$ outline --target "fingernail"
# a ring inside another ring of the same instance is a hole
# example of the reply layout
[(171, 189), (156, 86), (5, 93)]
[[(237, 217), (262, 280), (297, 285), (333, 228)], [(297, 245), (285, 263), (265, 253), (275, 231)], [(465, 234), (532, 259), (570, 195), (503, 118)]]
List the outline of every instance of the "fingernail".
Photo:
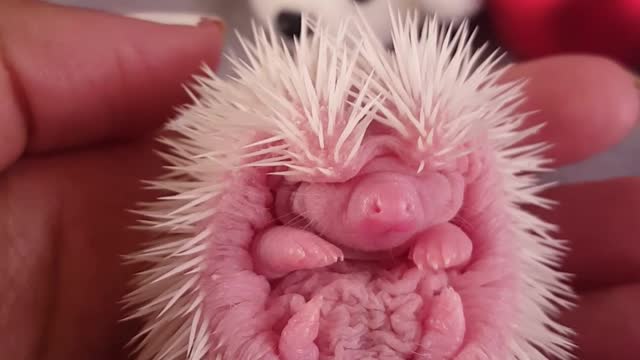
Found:
[(222, 34), (224, 34), (226, 27), (224, 22), (222, 18), (216, 17), (204, 17), (200, 19), (200, 20), (197, 24), (198, 27), (214, 27)]

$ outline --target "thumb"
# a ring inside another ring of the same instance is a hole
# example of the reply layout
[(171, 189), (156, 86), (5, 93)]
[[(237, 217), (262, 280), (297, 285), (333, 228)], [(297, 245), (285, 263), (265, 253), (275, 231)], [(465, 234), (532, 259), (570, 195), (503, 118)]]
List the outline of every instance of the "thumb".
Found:
[(213, 69), (218, 65), (222, 43), (222, 25), (216, 22), (208, 22), (196, 27), (158, 24), (92, 11), (65, 7), (36, 2), (20, 2), (10, 1), (0, 5), (0, 170), (26, 152), (41, 152), (129, 137), (154, 128), (166, 120), (176, 106), (188, 100), (181, 84), (187, 82), (205, 63)]

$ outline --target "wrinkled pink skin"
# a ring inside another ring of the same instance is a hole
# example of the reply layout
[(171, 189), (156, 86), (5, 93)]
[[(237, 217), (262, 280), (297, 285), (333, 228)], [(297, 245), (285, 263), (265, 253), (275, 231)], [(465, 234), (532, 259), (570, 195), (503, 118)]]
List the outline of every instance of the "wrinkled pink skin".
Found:
[[(302, 214), (319, 236), (310, 231), (288, 226), (276, 226), (261, 234), (255, 241), (253, 254), (258, 272), (272, 278), (283, 276), (293, 271), (328, 266), (346, 257), (341, 247), (349, 249), (348, 258), (372, 258), (369, 254), (410, 247), (408, 256), (418, 268), (434, 271), (445, 270), (464, 265), (470, 260), (472, 248), (471, 241), (463, 231), (450, 222), (461, 208), (464, 191), (464, 177), (458, 172), (447, 173), (433, 172), (418, 174), (412, 169), (395, 165), (396, 169), (391, 170), (389, 164), (395, 161), (391, 158), (380, 158), (371, 162), (355, 178), (343, 183), (303, 183), (296, 189), (281, 188), (275, 198), (282, 197), (276, 204), (276, 212), (282, 217), (288, 214)], [(452, 290), (447, 290), (433, 303), (434, 311), (446, 319), (425, 318), (425, 325), (428, 329), (422, 343), (432, 353), (422, 358), (443, 359), (454, 354), (463, 341), (465, 324), (459, 296)], [(314, 344), (318, 323), (318, 304), (297, 314), (291, 326), (297, 330), (282, 334), (279, 350), (286, 360), (310, 360), (318, 358), (318, 351)], [(310, 334), (305, 339), (298, 334)], [(287, 337), (296, 337), (295, 341)]]
[[(319, 360), (319, 351), (316, 342), (319, 331), (319, 319), (323, 298), (314, 298), (307, 303), (299, 296), (280, 297), (275, 304), (270, 302), (270, 282), (298, 270), (323, 268), (348, 260), (384, 261), (390, 254), (401, 255), (412, 262), (417, 269), (432, 276), (432, 285), (423, 285), (425, 307), (422, 320), (423, 334), (412, 359), (470, 360), (503, 359), (515, 300), (509, 297), (515, 292), (513, 248), (504, 213), (495, 170), (480, 160), (485, 158), (485, 154), (475, 154), (464, 168), (443, 172), (427, 171), (419, 175), (393, 158), (380, 158), (367, 165), (355, 178), (343, 183), (276, 184), (274, 199), (268, 195), (265, 175), (257, 172), (238, 179), (238, 190), (220, 200), (228, 208), (226, 216), (219, 217), (211, 224), (219, 233), (214, 236), (206, 286), (220, 298), (208, 298), (208, 311), (215, 329), (226, 329), (236, 335), (225, 335), (223, 330), (214, 331), (227, 348), (225, 354), (230, 359)], [(273, 331), (274, 320), (287, 314), (291, 315), (280, 331)], [(269, 208), (273, 201), (276, 216), (283, 224), (274, 224)]]

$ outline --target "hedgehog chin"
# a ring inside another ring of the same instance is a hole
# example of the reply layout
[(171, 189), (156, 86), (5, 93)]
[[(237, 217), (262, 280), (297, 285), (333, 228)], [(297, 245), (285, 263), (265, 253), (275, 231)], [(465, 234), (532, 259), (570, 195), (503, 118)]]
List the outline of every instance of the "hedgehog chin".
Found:
[(400, 245), (395, 247), (383, 250), (361, 250), (348, 247), (338, 244), (328, 239), (333, 244), (341, 248), (344, 255), (344, 260), (359, 261), (382, 262), (386, 264), (390, 264), (392, 259), (395, 263), (398, 259), (407, 260), (406, 256), (409, 252), (411, 243), (407, 241)]
[(397, 245), (386, 247), (367, 249), (346, 245), (344, 239), (339, 239), (335, 238), (313, 226), (313, 222), (301, 215), (295, 215), (299, 219), (295, 226), (310, 231), (319, 236), (338, 248), (343, 252), (344, 260), (380, 262), (387, 262), (401, 258), (405, 259), (413, 243), (412, 239), (416, 234), (407, 234), (403, 239), (396, 242)]

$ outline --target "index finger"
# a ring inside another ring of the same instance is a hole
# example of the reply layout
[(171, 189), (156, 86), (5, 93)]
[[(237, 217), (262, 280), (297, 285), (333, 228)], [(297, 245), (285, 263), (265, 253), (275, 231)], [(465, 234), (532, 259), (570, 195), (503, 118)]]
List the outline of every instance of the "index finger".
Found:
[(222, 42), (220, 24), (211, 24), (198, 27), (163, 25), (86, 10), (68, 8), (36, 2), (10, 2), (0, 6), (0, 115), (0, 169), (11, 163), (24, 152), (39, 152), (84, 145), (131, 136), (158, 126), (170, 116), (173, 108), (188, 99), (181, 84), (187, 81), (205, 64), (214, 69), (219, 59)]
[(613, 61), (601, 57), (584, 55), (566, 55), (543, 58), (515, 65), (502, 78), (507, 81), (523, 78), (529, 79), (525, 89), (527, 100), (520, 110), (536, 112), (527, 119), (526, 127), (542, 123), (546, 124), (539, 133), (526, 140), (529, 143), (546, 142), (552, 146), (545, 155), (552, 160), (555, 167), (583, 160), (605, 150), (621, 141), (640, 120), (640, 91), (636, 84), (637, 78), (631, 72)]

